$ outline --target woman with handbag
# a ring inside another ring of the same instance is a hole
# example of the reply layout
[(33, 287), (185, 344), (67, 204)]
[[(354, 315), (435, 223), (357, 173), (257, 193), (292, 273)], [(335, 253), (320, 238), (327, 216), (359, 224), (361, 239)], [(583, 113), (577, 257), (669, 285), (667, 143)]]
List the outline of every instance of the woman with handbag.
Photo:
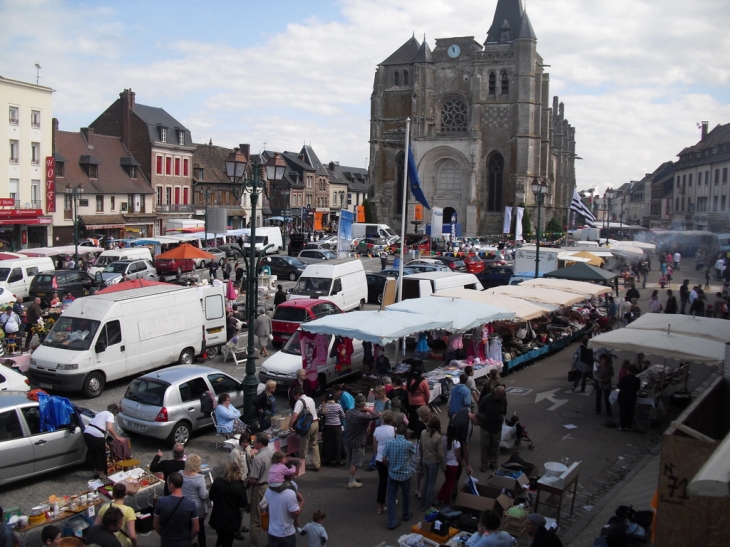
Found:
[(207, 511), (206, 505), (209, 500), (209, 495), (205, 483), (205, 477), (199, 473), (203, 462), (198, 454), (190, 454), (187, 458), (183, 472), (181, 473), (183, 478), (182, 492), (184, 497), (190, 499), (195, 503), (198, 510), (198, 519), (199, 523), (198, 538), (199, 547), (207, 547), (204, 522)]
[(245, 486), (240, 466), (235, 461), (229, 461), (225, 466), (223, 475), (215, 479), (210, 491), (210, 499), (213, 503), (213, 509), (211, 513), (209, 524), (217, 533), (216, 547), (231, 547), (236, 533), (240, 528), (242, 516), (240, 509), (247, 508), (248, 502)]

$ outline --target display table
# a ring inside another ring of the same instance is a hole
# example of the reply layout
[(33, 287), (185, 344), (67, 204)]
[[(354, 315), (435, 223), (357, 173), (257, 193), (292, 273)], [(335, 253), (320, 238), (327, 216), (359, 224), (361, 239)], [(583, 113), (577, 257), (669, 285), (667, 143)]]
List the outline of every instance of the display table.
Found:
[(571, 344), (572, 342), (581, 337), (587, 332), (588, 327), (587, 326), (569, 336), (565, 336), (546, 345), (540, 348), (536, 348), (510, 360), (504, 362), (505, 367), (510, 370), (520, 365), (534, 360), (544, 355), (555, 352)]
[(60, 511), (58, 515), (51, 519), (47, 519), (42, 522), (34, 524), (29, 524), (21, 528), (15, 530), (19, 535), (21, 539), (21, 544), (24, 545), (28, 533), (36, 529), (41, 528), (52, 524), (56, 525), (87, 511), (91, 507), (95, 508), (107, 502), (106, 500), (99, 498), (95, 502), (79, 507), (72, 511), (68, 509)]
[[(650, 406), (653, 408), (657, 408), (656, 400), (655, 398), (647, 397), (637, 397), (636, 402), (637, 405), (643, 405)], [(619, 390), (615, 389), (610, 393), (609, 400), (612, 405), (617, 403), (618, 399)]]

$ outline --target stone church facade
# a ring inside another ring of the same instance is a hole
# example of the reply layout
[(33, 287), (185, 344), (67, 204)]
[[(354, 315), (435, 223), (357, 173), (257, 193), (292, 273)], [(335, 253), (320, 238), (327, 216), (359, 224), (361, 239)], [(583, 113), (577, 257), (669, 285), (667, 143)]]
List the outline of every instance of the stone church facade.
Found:
[[(411, 117), (411, 143), (424, 193), (430, 205), (444, 208), (444, 224), (456, 213), (465, 235), (495, 235), (501, 233), (505, 207), (525, 203), (531, 214), (533, 227), (536, 221), (536, 204), (530, 185), (534, 177), (547, 180), (551, 189), (545, 200), (542, 214), (543, 226), (554, 216), (561, 220), (566, 217), (575, 184), (575, 130), (564, 117), (564, 108), (556, 96), (550, 100), (548, 75), (543, 60), (537, 52), (537, 39), (520, 0), (498, 0), (493, 22), (483, 45), (470, 36), (437, 39), (435, 50), (413, 37), (377, 67), (371, 100), (370, 172), (375, 188), (374, 198), (378, 220), (398, 229), (401, 219), (406, 118)], [(413, 199), (408, 191), (407, 221), (412, 232)], [(424, 210), (424, 223), (430, 222), (430, 213)]]

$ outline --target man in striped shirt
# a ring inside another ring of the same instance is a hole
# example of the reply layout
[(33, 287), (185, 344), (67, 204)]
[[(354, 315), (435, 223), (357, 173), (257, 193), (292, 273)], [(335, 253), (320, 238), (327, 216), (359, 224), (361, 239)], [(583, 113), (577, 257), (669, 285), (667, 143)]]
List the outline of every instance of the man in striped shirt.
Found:
[(387, 489), (388, 517), (388, 527), (391, 531), (401, 525), (397, 519), (396, 512), (396, 502), (398, 487), (402, 490), (403, 504), (402, 520), (406, 521), (411, 518), (410, 503), (411, 469), (411, 458), (416, 452), (414, 445), (405, 438), (407, 428), (405, 424), (400, 424), (396, 431), (396, 437), (387, 442), (383, 450), (383, 462), (388, 468), (388, 485)]

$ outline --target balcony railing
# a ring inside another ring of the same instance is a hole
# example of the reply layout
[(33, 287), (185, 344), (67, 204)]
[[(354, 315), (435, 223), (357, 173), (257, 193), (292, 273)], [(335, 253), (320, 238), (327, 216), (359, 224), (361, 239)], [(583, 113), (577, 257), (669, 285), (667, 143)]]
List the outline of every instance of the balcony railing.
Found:
[(156, 204), (155, 207), (155, 212), (160, 213), (191, 213), (195, 211), (194, 205), (190, 204)]

